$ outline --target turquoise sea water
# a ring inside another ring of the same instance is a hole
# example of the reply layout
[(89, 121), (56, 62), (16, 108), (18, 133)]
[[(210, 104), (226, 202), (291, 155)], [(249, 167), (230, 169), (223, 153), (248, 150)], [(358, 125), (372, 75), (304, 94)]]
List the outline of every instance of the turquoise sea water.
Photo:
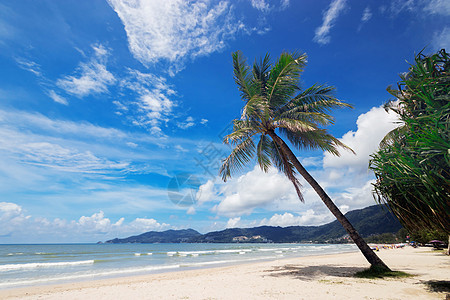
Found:
[(293, 257), (339, 253), (357, 251), (356, 245), (350, 244), (338, 245), (304, 244), (209, 244), (54, 244), (32, 245), (0, 245), (0, 289), (27, 286), (49, 284), (145, 274), (242, 263), (264, 260)]

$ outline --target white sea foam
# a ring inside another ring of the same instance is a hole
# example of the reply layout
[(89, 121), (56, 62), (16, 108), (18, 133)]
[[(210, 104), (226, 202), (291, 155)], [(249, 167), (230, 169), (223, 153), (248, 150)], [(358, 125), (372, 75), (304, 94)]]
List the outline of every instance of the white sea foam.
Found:
[(105, 277), (117, 275), (138, 273), (139, 272), (143, 272), (160, 271), (164, 270), (180, 268), (180, 265), (164, 265), (162, 266), (157, 266), (137, 268), (121, 269), (117, 269), (109, 271), (99, 272), (84, 274), (60, 276), (51, 277), (39, 279), (24, 280), (18, 281), (4, 282), (0, 282), (0, 288), (10, 287), (24, 285), (28, 285), (43, 284), (51, 282), (60, 281), (71, 281), (90, 278)]
[(135, 256), (140, 256), (142, 254), (140, 253), (134, 253)]
[(3, 271), (7, 271), (25, 269), (44, 268), (59, 267), (74, 266), (79, 265), (94, 264), (94, 260), (85, 260), (83, 261), (61, 262), (41, 263), (37, 263), (15, 264), (10, 264), (0, 265), (0, 272)]
[(150, 252), (148, 253), (146, 254), (148, 255), (152, 255), (154, 254)]

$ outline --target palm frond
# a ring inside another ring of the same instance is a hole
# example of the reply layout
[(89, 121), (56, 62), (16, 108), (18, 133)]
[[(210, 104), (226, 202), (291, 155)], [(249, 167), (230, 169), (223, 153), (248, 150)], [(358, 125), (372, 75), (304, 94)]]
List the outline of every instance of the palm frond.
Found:
[(336, 156), (341, 156), (337, 148), (340, 147), (353, 153), (355, 152), (349, 147), (330, 134), (324, 129), (316, 129), (311, 131), (301, 132), (296, 131), (292, 131), (286, 128), (280, 128), (280, 133), (286, 137), (297, 149), (302, 150), (315, 150), (319, 149), (330, 153)]
[(269, 111), (269, 107), (265, 97), (260, 95), (254, 95), (246, 104), (243, 109), (241, 117), (242, 120), (266, 120), (270, 117)]
[(258, 163), (260, 167), (264, 172), (268, 171), (271, 165), (270, 154), (271, 156), (271, 150), (270, 139), (264, 134), (262, 134), (258, 143), (257, 148), (257, 157)]
[(234, 72), (234, 78), (237, 85), (241, 93), (241, 98), (246, 101), (247, 101), (251, 98), (253, 94), (252, 89), (252, 75), (249, 67), (244, 56), (241, 51), (237, 51), (232, 53)]
[(273, 123), (276, 128), (285, 128), (291, 131), (298, 132), (307, 132), (312, 131), (317, 129), (317, 127), (314, 123), (307, 121), (293, 119), (287, 118), (280, 118), (282, 119), (278, 119)]
[(236, 145), (247, 139), (248, 137), (253, 136), (261, 131), (260, 130), (258, 123), (256, 121), (246, 120), (233, 120), (233, 132), (229, 134), (224, 137), (223, 141), (225, 144)]
[(298, 83), (300, 75), (303, 70), (307, 60), (306, 58), (306, 54), (294, 53), (291, 54), (283, 52), (271, 70), (267, 85), (268, 89), (267, 94), (269, 104), (273, 108), (277, 108), (286, 103), (294, 94), (298, 89), (299, 91)]
[(296, 175), (295, 167), (292, 163), (288, 158), (288, 157), (276, 143), (272, 140), (270, 142), (271, 152), (271, 157), (272, 161), (280, 172), (283, 172), (293, 184), (297, 194), (301, 202), (304, 202), (304, 199), (300, 189), (301, 189), (301, 185)]
[(244, 165), (250, 161), (254, 154), (255, 150), (255, 145), (253, 141), (253, 137), (249, 135), (249, 137), (243, 140), (240, 144), (236, 145), (229, 156), (223, 160), (222, 165), (219, 171), (219, 173), (224, 181), (231, 177), (231, 174), (236, 171), (241, 170)]
[(350, 104), (343, 102), (339, 100), (334, 96), (335, 88), (331, 86), (315, 84), (309, 88), (301, 92), (296, 96), (294, 97), (277, 111), (277, 114), (280, 115), (289, 111), (294, 110), (300, 110), (306, 112), (328, 113), (337, 108), (353, 108)]

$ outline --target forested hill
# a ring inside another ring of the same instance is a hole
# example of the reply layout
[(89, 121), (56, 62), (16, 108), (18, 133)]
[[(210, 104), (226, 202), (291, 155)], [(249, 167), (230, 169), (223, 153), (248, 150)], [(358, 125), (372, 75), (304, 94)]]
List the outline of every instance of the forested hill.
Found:
[[(346, 232), (337, 220), (330, 223), (318, 226), (293, 226), (285, 227), (263, 226), (251, 228), (235, 228), (201, 234), (193, 229), (177, 230), (170, 230), (162, 232), (151, 231), (143, 234), (122, 239), (117, 238), (112, 240), (106, 241), (106, 243), (178, 243), (182, 242), (199, 243), (221, 243), (244, 242), (272, 242), (279, 243), (283, 242), (287, 243), (296, 242), (315, 242), (319, 243), (330, 242), (346, 242)], [(398, 220), (389, 212), (387, 208), (379, 205), (375, 205), (363, 209), (355, 210), (348, 212), (346, 216), (363, 238), (374, 234), (391, 233), (395, 233), (402, 227)]]

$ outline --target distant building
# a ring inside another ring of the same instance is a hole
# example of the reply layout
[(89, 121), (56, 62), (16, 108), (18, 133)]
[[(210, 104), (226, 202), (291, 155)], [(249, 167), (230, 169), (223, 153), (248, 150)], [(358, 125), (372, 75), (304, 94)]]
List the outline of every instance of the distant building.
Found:
[(241, 242), (249, 240), (249, 238), (245, 236), (236, 236), (238, 237), (233, 237), (233, 242)]

